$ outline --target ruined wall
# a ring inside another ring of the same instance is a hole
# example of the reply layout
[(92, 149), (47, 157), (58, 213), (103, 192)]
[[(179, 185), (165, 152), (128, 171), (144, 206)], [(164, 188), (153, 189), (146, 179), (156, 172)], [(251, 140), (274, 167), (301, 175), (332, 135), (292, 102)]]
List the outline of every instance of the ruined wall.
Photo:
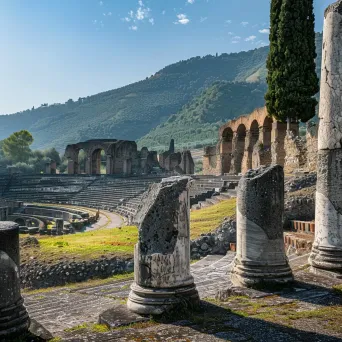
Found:
[(203, 174), (208, 175), (217, 175), (221, 174), (221, 164), (219, 151), (216, 146), (208, 146), (204, 148), (203, 165)]
[(284, 143), (285, 151), (285, 173), (291, 173), (295, 171), (302, 170), (306, 168), (307, 153), (306, 144), (305, 140), (297, 136), (296, 138), (293, 134), (288, 134), (285, 138), (285, 145)]

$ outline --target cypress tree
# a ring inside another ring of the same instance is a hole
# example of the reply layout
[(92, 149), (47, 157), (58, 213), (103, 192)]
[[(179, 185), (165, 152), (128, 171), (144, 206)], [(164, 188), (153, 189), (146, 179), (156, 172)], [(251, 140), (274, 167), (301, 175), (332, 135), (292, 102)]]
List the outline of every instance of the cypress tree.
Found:
[(267, 80), (269, 89), (265, 97), (267, 107), (269, 114), (279, 121), (284, 122), (288, 119), (297, 120), (305, 122), (312, 118), (315, 114), (315, 108), (317, 101), (313, 96), (319, 91), (318, 80), (316, 73), (315, 59), (316, 57), (313, 4), (313, 0), (272, 0), (271, 11), (270, 52), (267, 62), (268, 72)]

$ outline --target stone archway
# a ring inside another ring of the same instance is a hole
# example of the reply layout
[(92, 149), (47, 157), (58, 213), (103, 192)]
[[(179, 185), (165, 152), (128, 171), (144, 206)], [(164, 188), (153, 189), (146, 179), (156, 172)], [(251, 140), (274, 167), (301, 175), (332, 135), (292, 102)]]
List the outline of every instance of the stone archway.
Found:
[(238, 174), (242, 172), (242, 163), (244, 155), (246, 141), (246, 137), (247, 133), (246, 127), (244, 124), (240, 124), (238, 127), (236, 132), (234, 132), (233, 140), (232, 144), (233, 148), (231, 168), (231, 173), (236, 174)]

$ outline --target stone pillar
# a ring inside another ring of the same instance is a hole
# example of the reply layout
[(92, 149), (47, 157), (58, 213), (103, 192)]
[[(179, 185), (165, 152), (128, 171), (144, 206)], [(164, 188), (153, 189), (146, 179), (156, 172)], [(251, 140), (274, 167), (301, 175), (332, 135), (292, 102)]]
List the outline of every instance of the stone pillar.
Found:
[(51, 174), (51, 163), (49, 162), (45, 164), (45, 173), (47, 174)]
[(169, 149), (169, 151), (171, 154), (175, 153), (175, 144), (174, 139), (171, 139)]
[(139, 223), (139, 242), (135, 245), (134, 260), (134, 274), (135, 280), (132, 286), (127, 305), (130, 311), (140, 314), (149, 314), (158, 315), (183, 304), (197, 305), (199, 299), (193, 278), (190, 273), (190, 215), (189, 190), (191, 177), (172, 177), (163, 179), (161, 183), (152, 185), (136, 218)]
[(238, 172), (237, 166), (238, 158), (237, 146), (238, 144), (238, 133), (236, 132), (233, 133), (232, 146), (231, 163), (230, 172), (228, 173), (233, 174), (237, 174)]
[(68, 159), (68, 166), (67, 171), (68, 169), (68, 174), (75, 174), (75, 165), (74, 161), (69, 158)]
[(87, 156), (86, 158), (85, 165), (85, 174), (89, 174), (88, 175), (92, 174), (91, 165), (91, 157)]
[(285, 252), (283, 236), (283, 226), (282, 222), (284, 209), (284, 175), (283, 168), (278, 165), (274, 166), (264, 167), (254, 170), (249, 170), (241, 179), (239, 183), (237, 199), (237, 251), (231, 276), (232, 283), (238, 286), (252, 287), (257, 285), (282, 284), (293, 281), (292, 273)]
[(316, 203), (315, 240), (309, 260), (313, 271), (325, 270), (342, 273), (342, 53), (342, 0), (340, 0), (328, 7), (325, 13), (323, 40), (323, 53), (320, 98), (320, 110), (319, 115), (320, 121), (318, 135), (317, 184)]
[(253, 139), (252, 132), (250, 131), (246, 131), (245, 149), (244, 154), (242, 161), (242, 163), (241, 172), (244, 173), (248, 170), (252, 168), (252, 163), (253, 145)]
[(284, 166), (285, 162), (285, 151), (284, 147), (286, 134), (287, 127), (287, 123), (273, 122), (272, 127), (271, 140), (272, 138), (272, 164), (276, 165), (277, 164), (283, 166)]
[(29, 319), (28, 314), (23, 304), (23, 298), (21, 298), (19, 269), (20, 265), (19, 254), (19, 227), (16, 223), (4, 221), (5, 222), (0, 222), (0, 340), (11, 341), (11, 335), (18, 335), (27, 331), (29, 326)]
[(112, 169), (113, 171), (114, 167), (113, 169), (113, 157), (111, 155), (107, 155), (106, 162), (106, 174), (109, 175), (113, 173)]
[(57, 219), (55, 220), (56, 230), (56, 235), (63, 235), (64, 222), (63, 219)]

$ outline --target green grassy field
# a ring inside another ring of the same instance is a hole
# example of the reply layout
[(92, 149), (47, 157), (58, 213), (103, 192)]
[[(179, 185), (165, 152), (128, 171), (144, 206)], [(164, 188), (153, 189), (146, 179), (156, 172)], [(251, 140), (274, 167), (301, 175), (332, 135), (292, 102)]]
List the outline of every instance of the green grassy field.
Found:
[[(120, 228), (106, 228), (79, 234), (52, 237), (48, 236), (37, 237), (41, 247), (26, 247), (21, 249), (21, 258), (23, 263), (33, 259), (49, 263), (57, 262), (65, 259), (82, 260), (95, 259), (104, 256), (109, 257), (113, 256), (128, 257), (133, 257), (134, 246), (138, 239), (138, 229), (134, 226), (127, 226)], [(198, 237), (203, 233), (211, 232), (216, 229), (224, 219), (224, 218), (235, 214), (235, 199), (230, 199), (207, 208), (191, 212), (191, 240)], [(27, 236), (21, 235), (21, 239)]]

